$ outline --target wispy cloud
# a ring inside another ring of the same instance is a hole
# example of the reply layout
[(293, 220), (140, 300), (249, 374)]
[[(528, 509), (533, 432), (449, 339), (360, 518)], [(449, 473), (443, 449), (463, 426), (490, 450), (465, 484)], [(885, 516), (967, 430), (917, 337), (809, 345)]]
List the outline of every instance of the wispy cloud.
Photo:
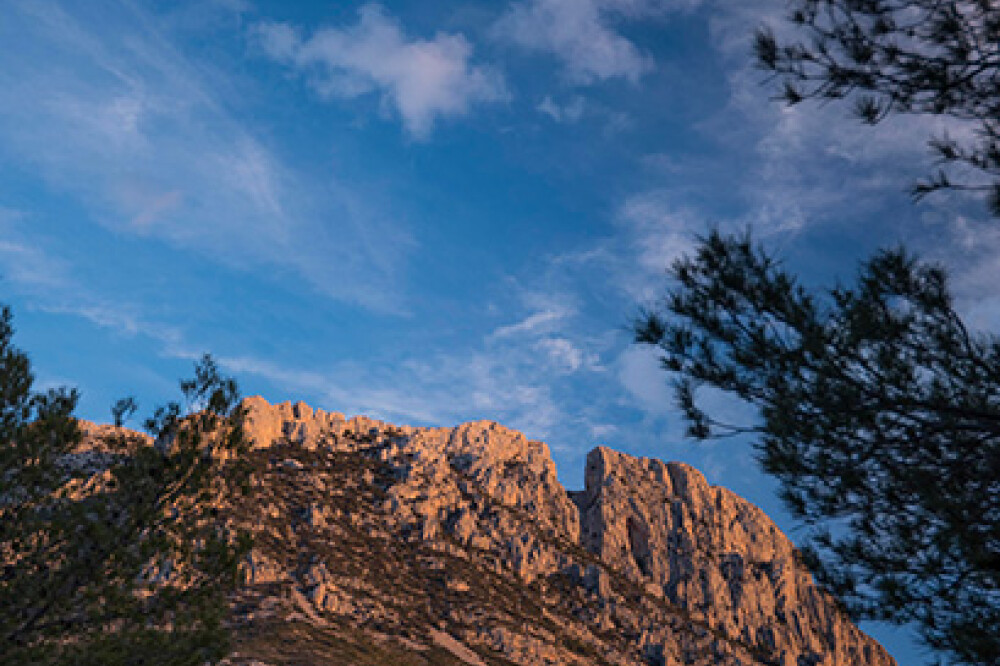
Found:
[(591, 428), (608, 423), (608, 416), (579, 387), (606, 384), (608, 371), (601, 360), (609, 348), (608, 339), (590, 334), (588, 325), (571, 304), (556, 305), (565, 300), (560, 294), (508, 284), (509, 301), (503, 304), (507, 314), (500, 325), (484, 328), (480, 335), (449, 346), (431, 345), (399, 354), (397, 349), (389, 358), (372, 357), (361, 361), (336, 361), (307, 368), (295, 363), (276, 363), (264, 357), (250, 355), (219, 357), (229, 371), (267, 380), (283, 394), (300, 396), (330, 409), (419, 425), (445, 425), (472, 419), (492, 419), (553, 443), (582, 442), (573, 455), (581, 455), (592, 441)]
[(566, 319), (572, 313), (568, 308), (558, 307), (537, 311), (519, 321), (496, 328), (490, 336), (494, 339), (499, 339), (526, 334), (533, 335), (550, 331), (560, 322)]
[(995, 330), (1000, 323), (1000, 297), (995, 286), (1000, 282), (1000, 232), (978, 196), (957, 192), (936, 193), (915, 204), (905, 191), (935, 168), (934, 158), (926, 145), (929, 138), (946, 134), (961, 141), (970, 139), (976, 124), (942, 117), (892, 115), (876, 127), (866, 127), (850, 114), (850, 105), (806, 102), (790, 109), (771, 99), (749, 57), (753, 29), (765, 23), (786, 40), (802, 38), (785, 18), (785, 3), (771, 2), (753, 6), (714, 0), (711, 24), (713, 42), (728, 71), (729, 103), (702, 125), (707, 134), (721, 135), (733, 151), (747, 150), (743, 162), (754, 165), (733, 184), (748, 204), (740, 221), (782, 243), (800, 234), (834, 231), (856, 241), (857, 251), (840, 269), (840, 277), (847, 277), (855, 262), (879, 245), (904, 244), (923, 258), (942, 263), (952, 275), (958, 306), (974, 329)]
[(338, 364), (318, 370), (298, 368), (252, 356), (234, 357), (221, 356), (218, 360), (227, 370), (243, 376), (253, 375), (266, 380), (291, 395), (304, 396), (321, 405), (350, 414), (362, 414), (395, 422), (422, 425), (444, 425), (482, 418), (501, 421), (537, 437), (550, 436), (566, 416), (552, 395), (550, 384), (538, 375), (531, 376), (528, 361), (517, 354), (499, 354), (492, 350), (472, 349), (418, 355), (392, 365), (368, 364), (363, 368), (350, 363)]
[(615, 31), (610, 22), (608, 4), (595, 0), (532, 0), (531, 2), (515, 4), (495, 27), (496, 34), (527, 50), (554, 55), (561, 61), (568, 77), (573, 83), (586, 84), (615, 77), (622, 77), (634, 82), (653, 67), (653, 61), (629, 40)]
[(674, 398), (670, 389), (669, 377), (663, 370), (659, 361), (659, 355), (654, 349), (646, 347), (629, 347), (622, 352), (617, 363), (617, 376), (630, 398), (648, 414), (656, 416), (665, 416), (673, 412)]
[(93, 220), (117, 232), (155, 238), (239, 270), (254, 269), (293, 274), (320, 294), (381, 310), (394, 310), (402, 303), (400, 274), (414, 243), (401, 222), (386, 205), (365, 199), (335, 180), (299, 170), (287, 163), (241, 111), (243, 100), (229, 74), (214, 69), (212, 63), (191, 59), (175, 45), (173, 35), (136, 4), (100, 0), (85, 11), (75, 5), (14, 0), (6, 5), (0, 37), (4, 42), (5, 59), (0, 78), (0, 157), (27, 166), (54, 194), (74, 197)]
[(96, 326), (111, 330), (120, 335), (131, 336), (139, 335), (156, 340), (169, 355), (181, 358), (197, 358), (197, 354), (184, 347), (182, 329), (176, 326), (150, 319), (134, 304), (105, 296), (87, 286), (69, 262), (49, 253), (36, 242), (29, 241), (18, 227), (31, 221), (31, 216), (0, 208), (0, 233), (4, 238), (0, 243), (0, 273), (3, 277), (7, 297), (18, 295), (25, 297), (35, 310), (51, 314), (69, 315), (83, 319)]
[(885, 221), (888, 227), (903, 219), (914, 220), (939, 206), (949, 210), (956, 201), (930, 197), (920, 207), (901, 206), (911, 185), (935, 167), (925, 141), (944, 132), (957, 137), (968, 136), (974, 126), (940, 117), (892, 115), (875, 128), (864, 125), (852, 116), (850, 104), (806, 102), (791, 108), (774, 99), (775, 90), (769, 87), (751, 55), (754, 29), (767, 24), (781, 39), (795, 40), (803, 37), (786, 18), (787, 7), (781, 2), (743, 4), (714, 0), (710, 24), (713, 46), (726, 67), (729, 96), (727, 104), (700, 125), (707, 136), (715, 136), (741, 154), (741, 162), (752, 165), (740, 178), (737, 185), (749, 205), (744, 221), (768, 232), (795, 231), (819, 225), (837, 226), (878, 213), (891, 200), (894, 220)]
[(67, 283), (63, 275), (65, 267), (62, 263), (47, 256), (38, 249), (24, 242), (10, 240), (10, 238), (0, 241), (0, 266), (3, 266), (4, 279), (20, 286), (26, 285), (34, 289), (58, 288)]
[(595, 370), (600, 368), (598, 354), (588, 353), (581, 349), (576, 343), (565, 337), (552, 336), (543, 338), (537, 341), (535, 346), (547, 355), (551, 362), (563, 371), (572, 373), (584, 368)]
[(398, 23), (379, 5), (370, 4), (360, 7), (358, 24), (341, 28), (323, 28), (304, 38), (299, 30), (286, 23), (262, 22), (255, 27), (254, 32), (266, 55), (302, 71), (318, 94), (329, 97), (353, 98), (377, 92), (385, 110), (398, 114), (410, 135), (418, 139), (427, 139), (438, 119), (459, 117), (467, 114), (473, 105), (501, 102), (508, 96), (502, 75), (490, 67), (471, 64), (473, 47), (463, 35), (439, 32), (431, 39), (409, 38)]
[(513, 4), (492, 29), (495, 35), (528, 51), (552, 55), (559, 59), (570, 83), (586, 85), (614, 78), (622, 78), (635, 83), (655, 66), (653, 59), (619, 31), (619, 25), (628, 20), (660, 16), (670, 11), (690, 9), (700, 4), (697, 0), (526, 0)]
[(554, 121), (560, 123), (564, 122), (569, 123), (573, 123), (579, 121), (583, 116), (585, 111), (586, 105), (585, 99), (581, 96), (575, 96), (565, 104), (561, 105), (554, 101), (550, 96), (546, 95), (538, 105), (537, 110), (550, 118)]
[(617, 219), (627, 234), (638, 265), (648, 276), (665, 274), (674, 261), (691, 250), (697, 239), (697, 235), (705, 231), (708, 222), (700, 215), (684, 208), (671, 197), (668, 190), (652, 190), (628, 196), (623, 203)]

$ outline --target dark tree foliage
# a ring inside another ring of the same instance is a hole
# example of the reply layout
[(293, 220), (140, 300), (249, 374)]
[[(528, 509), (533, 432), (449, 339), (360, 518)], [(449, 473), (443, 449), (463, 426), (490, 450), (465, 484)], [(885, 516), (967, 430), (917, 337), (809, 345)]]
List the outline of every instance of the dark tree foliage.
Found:
[(976, 123), (976, 137), (960, 141), (944, 135), (931, 139), (930, 146), (942, 164), (971, 168), (986, 177), (980, 180), (967, 175), (956, 182), (943, 169), (912, 189), (917, 197), (942, 188), (984, 190), (993, 213), (1000, 216), (1000, 4), (992, 0), (792, 0), (790, 19), (803, 35), (805, 40), (782, 44), (768, 27), (757, 32), (755, 48), (758, 64), (783, 80), (783, 99), (792, 105), (812, 97), (825, 100), (852, 99), (857, 116), (871, 125), (894, 113), (941, 115)]
[[(675, 281), (660, 311), (644, 313), (634, 327), (639, 342), (659, 346), (665, 368), (674, 373), (676, 394), (694, 437), (704, 438), (736, 432), (754, 433), (761, 466), (780, 481), (782, 495), (793, 514), (810, 526), (805, 561), (854, 618), (915, 624), (928, 645), (957, 664), (1000, 664), (1000, 339), (969, 332), (954, 310), (944, 270), (915, 260), (903, 251), (883, 251), (862, 265), (854, 284), (821, 291), (807, 290), (749, 237), (712, 234), (702, 240), (696, 253), (675, 262), (671, 272)], [(726, 424), (698, 407), (697, 388), (709, 387), (733, 394), (757, 408), (758, 420), (748, 425)]]
[(113, 424), (117, 427), (123, 426), (124, 422), (134, 415), (138, 408), (138, 404), (133, 396), (129, 396), (118, 400), (113, 404), (111, 409)]
[[(78, 399), (75, 391), (34, 392), (29, 357), (12, 345), (11, 311), (0, 309), (0, 659), (6, 664), (140, 664), (200, 665), (218, 660), (229, 651), (229, 633), (225, 623), (227, 595), (237, 583), (238, 562), (248, 548), (247, 538), (219, 522), (215, 505), (219, 494), (242, 473), (232, 460), (245, 446), (235, 382), (222, 378), (208, 356), (197, 365), (195, 379), (181, 384), (189, 409), (175, 403), (160, 409), (149, 424), (157, 442), (124, 430), (112, 430), (83, 452), (81, 431), (73, 413)], [(116, 419), (134, 410), (134, 401), (120, 403)]]

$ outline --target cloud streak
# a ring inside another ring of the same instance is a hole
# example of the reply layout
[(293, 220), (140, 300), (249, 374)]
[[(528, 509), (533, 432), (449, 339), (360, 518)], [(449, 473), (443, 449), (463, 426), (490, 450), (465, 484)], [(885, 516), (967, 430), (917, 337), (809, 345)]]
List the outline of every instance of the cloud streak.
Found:
[(26, 296), (34, 309), (50, 314), (69, 315), (83, 319), (94, 325), (127, 336), (141, 335), (157, 341), (169, 355), (181, 358), (196, 358), (198, 355), (183, 347), (183, 331), (178, 327), (151, 320), (141, 314), (140, 309), (128, 303), (102, 296), (86, 286), (70, 264), (46, 251), (36, 242), (29, 242), (17, 227), (29, 217), (0, 208), (0, 231), (5, 237), (0, 243), (0, 271), (7, 282), (7, 295)]
[(134, 5), (104, 0), (82, 12), (72, 4), (11, 0), (0, 33), (6, 55), (0, 81), (0, 158), (27, 166), (53, 194), (77, 199), (92, 220), (115, 232), (161, 240), (175, 248), (239, 270), (256, 269), (259, 273), (292, 274), (322, 295), (381, 311), (398, 310), (402, 301), (400, 275), (415, 242), (387, 205), (362, 200), (343, 184), (299, 170), (284, 161), (246, 118), (243, 98), (232, 93), (235, 85), (228, 75), (201, 60), (192, 60), (175, 45), (173, 35)]

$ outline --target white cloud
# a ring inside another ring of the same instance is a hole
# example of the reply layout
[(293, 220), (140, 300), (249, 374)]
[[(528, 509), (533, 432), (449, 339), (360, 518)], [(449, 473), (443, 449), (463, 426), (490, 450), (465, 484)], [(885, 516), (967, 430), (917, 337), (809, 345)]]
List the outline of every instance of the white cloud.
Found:
[(636, 403), (648, 414), (656, 416), (665, 416), (674, 412), (674, 400), (669, 382), (669, 376), (662, 369), (659, 360), (659, 355), (654, 348), (645, 346), (629, 346), (622, 351), (618, 359), (618, 378), (624, 388)]
[(322, 28), (304, 40), (292, 26), (282, 23), (260, 23), (255, 31), (265, 52), (273, 58), (290, 64), (307, 74), (312, 85), (321, 95), (350, 98), (376, 92), (380, 94), (383, 104), (397, 113), (410, 134), (420, 140), (428, 137), (437, 119), (464, 116), (474, 104), (504, 101), (507, 94), (502, 76), (490, 67), (471, 65), (472, 45), (460, 34), (437, 33), (431, 40), (407, 37), (398, 23), (378, 5), (371, 4), (360, 7), (358, 24), (344, 28)]
[(565, 319), (572, 313), (568, 310), (558, 307), (537, 311), (515, 323), (502, 326), (495, 329), (490, 336), (495, 339), (506, 338), (525, 334), (532, 335), (543, 333), (553, 330), (555, 324)]
[(495, 27), (496, 33), (527, 50), (552, 54), (561, 60), (567, 75), (573, 83), (586, 84), (615, 77), (623, 77), (634, 83), (653, 66), (650, 58), (642, 53), (632, 42), (615, 31), (610, 22), (608, 3), (597, 0), (533, 0), (529, 2), (515, 4)]
[(697, 234), (705, 232), (705, 221), (691, 211), (681, 209), (672, 201), (669, 191), (655, 190), (627, 197), (621, 209), (620, 218), (632, 237), (638, 264), (649, 273), (662, 275), (676, 260), (694, 247)]
[(494, 34), (529, 51), (553, 55), (561, 61), (569, 81), (575, 84), (588, 84), (619, 77), (635, 83), (655, 66), (652, 58), (640, 50), (635, 43), (619, 32), (619, 24), (625, 21), (663, 15), (671, 11), (689, 10), (700, 4), (700, 0), (526, 0), (514, 4), (494, 26)]
[[(925, 141), (946, 131), (957, 138), (969, 137), (973, 126), (939, 117), (892, 115), (876, 127), (866, 126), (853, 117), (850, 101), (826, 104), (810, 100), (791, 108), (774, 99), (776, 81), (769, 85), (751, 57), (754, 29), (766, 24), (784, 41), (800, 40), (804, 35), (787, 20), (783, 2), (733, 3), (715, 0), (710, 23), (712, 42), (728, 74), (729, 102), (701, 125), (700, 130), (724, 144), (742, 162), (751, 165), (732, 186), (743, 194), (748, 211), (742, 221), (765, 233), (797, 232), (809, 226), (840, 224), (880, 213), (889, 201), (903, 205), (907, 188), (935, 168)], [(915, 221), (926, 209), (953, 209), (954, 202), (930, 196), (921, 206), (892, 211), (895, 218), (907, 217)]]
[(4, 277), (17, 285), (23, 285), (35, 289), (49, 289), (61, 287), (66, 284), (65, 272), (66, 267), (63, 263), (48, 256), (36, 247), (20, 241), (9, 240), (0, 240), (0, 266), (3, 266)]
[(586, 104), (583, 96), (576, 96), (564, 105), (560, 105), (553, 100), (550, 96), (546, 95), (536, 108), (539, 112), (551, 118), (553, 121), (561, 123), (563, 122), (572, 123), (579, 121), (582, 117), (584, 113)]
[(590, 426), (589, 431), (590, 435), (596, 440), (603, 440), (615, 435), (619, 432), (619, 427), (611, 424), (598, 423)]
[(622, 201), (615, 218), (618, 234), (603, 240), (588, 252), (580, 254), (592, 265), (590, 269), (600, 271), (606, 283), (616, 290), (615, 298), (624, 299), (635, 307), (649, 304), (662, 295), (667, 283), (668, 273), (674, 261), (694, 249), (698, 237), (708, 231), (708, 221), (695, 209), (679, 204), (680, 197), (668, 189), (654, 189), (629, 195)]
[(575, 372), (583, 368), (590, 370), (599, 370), (599, 358), (597, 354), (587, 353), (568, 338), (562, 337), (547, 337), (538, 341), (535, 346), (545, 354), (553, 365), (561, 370), (568, 372)]

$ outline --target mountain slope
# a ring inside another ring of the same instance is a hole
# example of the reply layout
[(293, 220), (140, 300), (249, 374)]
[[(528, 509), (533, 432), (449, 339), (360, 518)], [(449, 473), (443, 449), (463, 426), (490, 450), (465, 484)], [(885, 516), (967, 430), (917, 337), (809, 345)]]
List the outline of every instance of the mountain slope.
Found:
[[(701, 474), (687, 465), (637, 458), (598, 447), (587, 456), (586, 489), (569, 494), (558, 482), (548, 447), (491, 421), (477, 421), (450, 428), (397, 427), (373, 420), (314, 410), (302, 403), (271, 405), (260, 397), (245, 400), (252, 472), (250, 493), (234, 496), (221, 505), (221, 519), (243, 525), (255, 534), (255, 546), (245, 566), (247, 584), (233, 602), (239, 640), (231, 664), (473, 665), (666, 665), (889, 666), (895, 663), (884, 649), (845, 619), (797, 561), (794, 547), (761, 510), (723, 488), (709, 486)], [(107, 427), (86, 425), (92, 443)]]
[(257, 544), (247, 566), (249, 584), (237, 605), (242, 639), (234, 662), (262, 661), (271, 664), (745, 664), (882, 666), (895, 663), (879, 645), (852, 625), (797, 563), (794, 547), (761, 510), (724, 489), (709, 486), (702, 475), (687, 465), (635, 458), (600, 447), (588, 455), (585, 490), (569, 494), (558, 482), (548, 448), (494, 422), (478, 421), (451, 428), (399, 428), (369, 419), (315, 411), (302, 403), (271, 405), (260, 398), (250, 398), (247, 433), (253, 438), (254, 490), (230, 510), (233, 516), (256, 531)]

